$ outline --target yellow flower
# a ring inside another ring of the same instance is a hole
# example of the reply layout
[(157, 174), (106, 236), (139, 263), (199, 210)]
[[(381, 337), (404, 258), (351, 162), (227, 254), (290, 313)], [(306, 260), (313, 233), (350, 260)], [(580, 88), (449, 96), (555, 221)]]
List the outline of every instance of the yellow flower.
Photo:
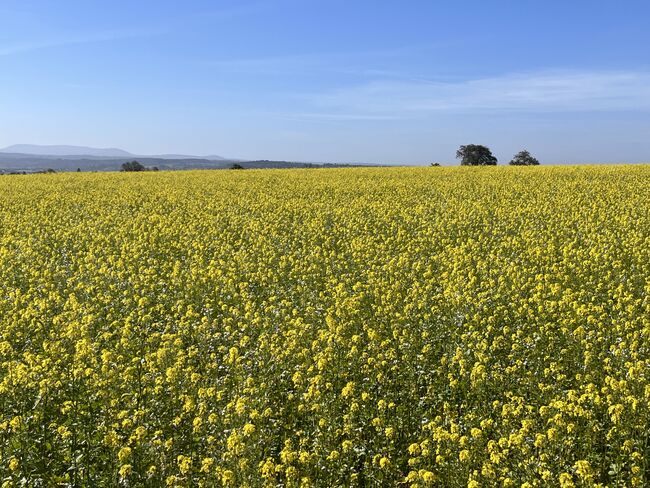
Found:
[(584, 481), (590, 482), (593, 476), (592, 473), (592, 469), (589, 462), (585, 460), (580, 460), (575, 463), (574, 468), (579, 477)]
[(222, 484), (228, 486), (232, 485), (234, 483), (235, 477), (233, 471), (229, 470), (224, 470), (222, 473), (221, 478)]
[(120, 462), (123, 462), (131, 457), (131, 455), (132, 451), (130, 447), (122, 447), (118, 453), (118, 458)]
[(563, 488), (572, 488), (576, 485), (574, 485), (572, 477), (570, 473), (564, 473), (560, 474), (559, 480), (560, 482), (560, 486)]
[(408, 448), (408, 450), (409, 454), (414, 455), (418, 455), (420, 452), (420, 445), (417, 443), (412, 443)]
[(186, 474), (190, 471), (192, 463), (192, 459), (189, 457), (183, 455), (179, 455), (177, 458), (177, 463), (179, 467), (179, 469), (182, 474)]
[(275, 465), (271, 459), (267, 459), (261, 466), (260, 468), (260, 472), (265, 479), (270, 479), (274, 478), (275, 470)]
[(244, 425), (243, 429), (244, 435), (249, 436), (253, 434), (256, 430), (255, 426), (253, 424), (249, 423), (248, 423)]
[(341, 395), (342, 397), (346, 398), (352, 395), (354, 391), (355, 386), (355, 382), (349, 381), (346, 385), (342, 390)]
[(14, 416), (9, 422), (9, 426), (13, 429), (12, 430), (16, 431), (20, 430), (20, 429), (22, 425), (22, 417), (18, 416)]
[(418, 473), (423, 482), (429, 485), (433, 484), (436, 480), (436, 477), (434, 473), (430, 471), (424, 470), (420, 470)]

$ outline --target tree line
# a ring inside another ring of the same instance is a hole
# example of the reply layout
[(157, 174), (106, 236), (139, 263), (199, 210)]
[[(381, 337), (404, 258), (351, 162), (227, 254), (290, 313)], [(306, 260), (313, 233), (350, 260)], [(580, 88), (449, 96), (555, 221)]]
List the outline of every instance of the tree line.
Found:
[[(460, 165), (471, 166), (475, 166), (496, 165), (498, 161), (489, 148), (483, 145), (470, 144), (460, 146), (456, 153), (456, 158), (461, 160)], [(523, 166), (529, 166), (540, 165), (539, 161), (526, 150), (523, 150), (514, 155), (508, 165)], [(434, 163), (430, 166), (440, 166), (440, 163)]]
[(131, 172), (152, 171), (158, 171), (158, 167), (147, 168), (136, 160), (128, 162), (122, 164), (121, 169), (122, 172)]
[[(483, 166), (496, 165), (498, 161), (487, 146), (475, 144), (469, 144), (460, 146), (456, 153), (456, 158), (461, 160), (460, 165), (465, 166)], [(540, 165), (539, 161), (526, 150), (523, 150), (514, 155), (508, 165), (521, 166), (529, 166)], [(121, 171), (127, 172), (154, 171), (158, 171), (157, 167), (149, 169), (137, 161), (132, 161), (122, 164)], [(235, 163), (230, 166), (230, 169), (245, 169), (240, 165)], [(431, 166), (440, 166), (440, 163), (432, 163)]]

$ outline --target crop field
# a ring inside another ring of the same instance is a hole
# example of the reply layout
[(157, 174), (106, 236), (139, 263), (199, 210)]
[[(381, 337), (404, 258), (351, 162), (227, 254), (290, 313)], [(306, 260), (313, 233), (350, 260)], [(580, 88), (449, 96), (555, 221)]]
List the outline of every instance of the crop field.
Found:
[(386, 168), (33, 175), (0, 177), (0, 486), (330, 487), (341, 486), (467, 487), (518, 486), (649, 486), (650, 477), (650, 166), (527, 168)]

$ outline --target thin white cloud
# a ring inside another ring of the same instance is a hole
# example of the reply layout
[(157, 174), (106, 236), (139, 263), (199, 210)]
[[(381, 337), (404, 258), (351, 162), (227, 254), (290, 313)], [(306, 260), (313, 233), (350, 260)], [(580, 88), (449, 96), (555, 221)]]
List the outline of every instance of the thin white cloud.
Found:
[(413, 45), (394, 48), (354, 51), (293, 54), (252, 58), (215, 60), (202, 63), (228, 73), (258, 75), (319, 75), (323, 73), (346, 74), (369, 77), (374, 76), (382, 76), (386, 78), (403, 78), (403, 73), (393, 70), (375, 67), (378, 65), (383, 66), (386, 60), (394, 58), (402, 58), (418, 54), (424, 51), (443, 47), (443, 44), (429, 44), (425, 45)]
[(269, 0), (264, 1), (258, 1), (247, 3), (241, 3), (231, 7), (212, 9), (198, 13), (189, 15), (188, 18), (210, 22), (217, 20), (227, 20), (238, 17), (260, 14), (276, 7), (273, 1)]
[(69, 46), (112, 41), (145, 37), (160, 34), (164, 32), (163, 30), (139, 30), (137, 31), (114, 31), (84, 34), (80, 34), (73, 36), (47, 39), (32, 41), (24, 41), (16, 42), (0, 46), (0, 56), (7, 56), (45, 49)]
[(394, 120), (402, 118), (402, 117), (395, 115), (365, 114), (345, 113), (328, 113), (316, 112), (312, 113), (306, 112), (298, 112), (294, 113), (270, 113), (270, 115), (281, 118), (303, 120), (309, 119), (316, 120), (339, 120), (362, 121), (377, 121)]
[(286, 56), (271, 56), (260, 58), (238, 59), (211, 61), (204, 63), (222, 71), (230, 73), (247, 74), (259, 74), (263, 75), (274, 74), (293, 74), (297, 71), (311, 70), (320, 68), (326, 55), (318, 57), (311, 55), (288, 55)]
[(351, 114), (369, 116), (413, 117), (441, 112), (516, 111), (544, 112), (650, 110), (650, 72), (618, 71), (571, 72), (567, 71), (512, 74), (496, 77), (457, 81), (400, 81), (380, 80), (331, 92), (306, 96), (306, 102), (311, 105), (310, 117), (321, 111), (329, 119), (334, 114), (344, 118)]
[(166, 34), (178, 30), (178, 22), (189, 23), (194, 22), (211, 23), (228, 20), (237, 17), (258, 14), (270, 8), (270, 2), (258, 1), (249, 3), (242, 3), (230, 8), (212, 9), (198, 13), (185, 15), (175, 19), (173, 24), (167, 23), (162, 25), (145, 27), (141, 25), (135, 28), (127, 29), (118, 29), (106, 31), (76, 33), (72, 35), (64, 34), (46, 39), (24, 40), (0, 45), (0, 57), (53, 48), (129, 39), (142, 38)]

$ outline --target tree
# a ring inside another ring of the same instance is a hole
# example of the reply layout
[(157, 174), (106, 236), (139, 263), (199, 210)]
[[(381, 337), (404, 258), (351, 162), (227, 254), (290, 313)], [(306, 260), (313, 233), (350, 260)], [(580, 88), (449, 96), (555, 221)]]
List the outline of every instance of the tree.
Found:
[(430, 166), (433, 167), (439, 167), (441, 166), (440, 163), (431, 163)]
[(520, 165), (524, 166), (535, 165), (540, 165), (539, 161), (535, 158), (526, 150), (522, 150), (514, 156), (512, 160), (508, 163), (511, 165)]
[(469, 144), (471, 145), (461, 145), (456, 154), (456, 158), (461, 159), (461, 165), (497, 165), (497, 158), (493, 156), (489, 148), (485, 146), (481, 145)]
[(130, 161), (132, 162), (127, 162), (122, 164), (121, 171), (126, 172), (134, 172), (145, 171), (146, 169), (142, 164), (136, 161)]
[(241, 165), (236, 163), (234, 163), (228, 168), (231, 169), (236, 169), (238, 170), (243, 169), (245, 168)]

